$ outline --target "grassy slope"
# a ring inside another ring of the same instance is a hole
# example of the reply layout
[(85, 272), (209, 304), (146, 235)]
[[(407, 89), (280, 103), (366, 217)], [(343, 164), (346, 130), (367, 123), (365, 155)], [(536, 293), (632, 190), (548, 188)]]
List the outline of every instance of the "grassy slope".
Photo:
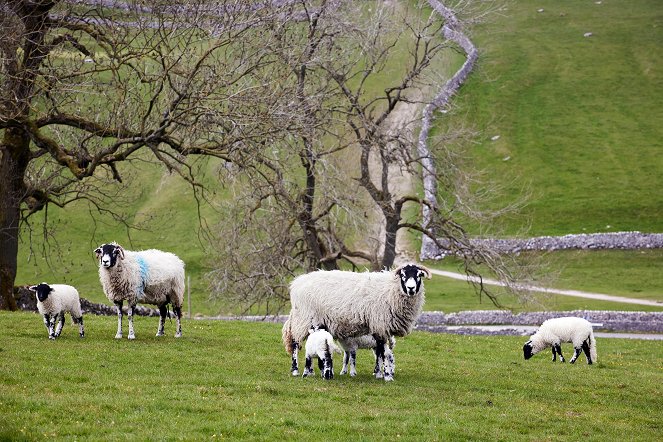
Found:
[[(661, 42), (661, 31), (653, 27), (658, 9), (650, 2), (640, 1), (623, 5), (565, 2), (543, 2), (544, 14), (528, 2), (511, 2), (507, 15), (475, 31), (473, 37), (483, 53), (478, 70), (458, 95), (460, 114), (468, 114), (475, 125), (485, 129), (485, 139), (498, 132), (502, 137), (496, 142), (485, 141), (475, 147), (477, 163), (495, 176), (519, 176), (532, 183), (535, 196), (526, 211), (532, 222), (532, 234), (546, 234), (593, 231), (624, 229), (663, 231), (661, 175), (663, 157), (654, 153), (660, 149), (660, 129), (655, 123), (656, 105), (661, 99), (660, 53), (650, 46)], [(149, 167), (141, 163), (128, 210), (145, 230), (132, 232), (130, 241), (126, 231), (114, 222), (93, 224), (84, 207), (49, 208), (49, 219), (57, 222), (56, 241), (63, 247), (60, 254), (41, 252), (38, 234), (31, 239), (38, 253), (30, 258), (26, 236), (20, 250), (18, 285), (46, 281), (76, 284), (83, 296), (98, 302), (107, 302), (99, 285), (92, 250), (102, 242), (118, 241), (129, 249), (157, 247), (173, 251), (184, 259), (191, 279), (192, 313), (214, 314), (232, 310), (208, 299), (204, 275), (209, 264), (205, 249), (198, 238), (197, 209), (189, 188), (176, 176), (167, 176), (161, 167)], [(660, 272), (662, 257), (660, 252), (571, 252), (552, 255), (563, 271), (556, 286), (652, 299), (661, 299), (663, 288)], [(429, 284), (427, 309), (451, 311), (493, 307), (488, 303), (480, 304), (470, 288), (464, 283), (437, 278)], [(633, 309), (638, 307), (554, 297), (543, 304), (549, 308), (590, 308)], [(205, 207), (203, 213), (212, 225), (219, 215)], [(459, 62), (457, 54), (451, 62), (441, 61), (443, 69)], [(523, 220), (516, 220), (509, 229), (520, 230)], [(596, 34), (588, 39), (581, 37), (586, 28)], [(639, 70), (625, 70), (636, 59)], [(214, 166), (206, 167), (211, 184)], [(616, 82), (628, 82), (628, 88), (612, 85)], [(50, 255), (52, 271), (43, 258)], [(508, 154), (512, 160), (501, 161)]]
[[(451, 123), (469, 122), (484, 132), (472, 153), (480, 169), (486, 169), (492, 177), (503, 179), (510, 199), (519, 193), (524, 181), (530, 183), (533, 196), (524, 214), (531, 220), (531, 235), (631, 230), (663, 232), (663, 160), (662, 149), (663, 129), (660, 123), (660, 104), (663, 100), (663, 55), (660, 50), (663, 34), (660, 25), (662, 11), (658, 0), (639, 0), (626, 3), (564, 0), (538, 2), (512, 1), (502, 16), (493, 16), (489, 23), (475, 28), (472, 37), (482, 53), (478, 69), (461, 91), (456, 102), (459, 109)], [(515, 220), (508, 230), (516, 234), (522, 227), (522, 220)], [(493, 135), (501, 135), (498, 141), (489, 140)], [(582, 36), (591, 31), (592, 37)]]
[(396, 380), (389, 384), (372, 378), (372, 356), (365, 350), (358, 355), (358, 377), (351, 379), (337, 375), (333, 380), (291, 378), (288, 372), (289, 360), (280, 343), (280, 326), (276, 324), (202, 321), (184, 322), (184, 337), (177, 341), (170, 335), (158, 340), (152, 334), (156, 319), (137, 318), (137, 341), (113, 340), (115, 320), (107, 317), (86, 317), (88, 335), (83, 341), (69, 324), (58, 341), (49, 341), (37, 314), (0, 312), (0, 327), (3, 331), (0, 364), (0, 439), (39, 440), (48, 437), (83, 440), (206, 439), (299, 440), (323, 433), (326, 440), (341, 440), (352, 434), (362, 439), (449, 440), (616, 440), (625, 436), (630, 440), (656, 440), (662, 431), (660, 401), (663, 390), (663, 347), (649, 341), (598, 339), (598, 364), (587, 367), (583, 356), (576, 365), (550, 363), (548, 353), (524, 362), (522, 355), (523, 338), (438, 335), (417, 332), (399, 341), (396, 348), (397, 362)]

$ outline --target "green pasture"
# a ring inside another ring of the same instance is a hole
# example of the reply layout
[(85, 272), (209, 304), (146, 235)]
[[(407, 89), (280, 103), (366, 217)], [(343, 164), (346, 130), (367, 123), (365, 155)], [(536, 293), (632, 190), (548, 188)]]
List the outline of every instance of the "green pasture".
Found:
[(639, 230), (646, 232), (663, 232), (663, 142), (663, 127), (660, 123), (663, 98), (663, 26), (663, 10), (658, 0), (636, 0), (627, 2), (556, 0), (538, 1), (516, 0), (507, 2), (504, 9), (469, 31), (480, 52), (477, 68), (455, 98), (453, 111), (437, 121), (441, 130), (460, 125), (474, 127), (482, 134), (468, 152), (476, 168), (485, 172), (487, 178), (504, 188), (504, 196), (494, 203), (499, 205), (518, 199), (522, 193), (532, 193), (521, 218), (503, 220), (507, 233), (516, 234), (529, 225), (529, 235), (541, 235)]
[(280, 342), (280, 324), (212, 321), (184, 321), (184, 338), (172, 338), (173, 324), (167, 324), (167, 336), (155, 338), (156, 318), (136, 318), (136, 341), (114, 340), (115, 318), (86, 316), (86, 338), (78, 339), (77, 330), (68, 323), (58, 341), (49, 341), (38, 314), (0, 312), (0, 353), (0, 440), (197, 440), (201, 439), (302, 440), (310, 438), (376, 440), (477, 440), (496, 441), (567, 440), (618, 440), (649, 441), (659, 439), (662, 429), (663, 346), (646, 340), (598, 339), (598, 363), (589, 367), (582, 356), (575, 365), (552, 363), (546, 353), (525, 362), (522, 355), (523, 337), (460, 336), (417, 332), (399, 340), (395, 349), (397, 368), (394, 382), (388, 383), (372, 378), (372, 354), (368, 351), (358, 352), (358, 377), (339, 376), (341, 355), (335, 355), (335, 379), (327, 381), (317, 377), (305, 379), (289, 375), (290, 361)]

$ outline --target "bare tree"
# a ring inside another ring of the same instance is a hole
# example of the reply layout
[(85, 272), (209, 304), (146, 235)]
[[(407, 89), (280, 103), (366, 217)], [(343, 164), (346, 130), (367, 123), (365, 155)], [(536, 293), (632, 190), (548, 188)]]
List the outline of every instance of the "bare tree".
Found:
[(211, 155), (226, 159), (233, 151), (268, 138), (274, 129), (270, 124), (279, 96), (271, 84), (269, 46), (270, 37), (260, 25), (274, 11), (237, 1), (211, 3), (204, 1), (97, 2), (32, 0), (11, 0), (0, 3), (0, 268), (0, 295), (6, 308), (16, 309), (11, 290), (16, 276), (19, 229), (23, 220), (51, 204), (62, 206), (76, 200), (86, 200), (99, 211), (112, 211), (110, 189), (124, 181), (122, 163), (138, 159), (160, 161), (199, 188), (185, 158), (190, 155)]

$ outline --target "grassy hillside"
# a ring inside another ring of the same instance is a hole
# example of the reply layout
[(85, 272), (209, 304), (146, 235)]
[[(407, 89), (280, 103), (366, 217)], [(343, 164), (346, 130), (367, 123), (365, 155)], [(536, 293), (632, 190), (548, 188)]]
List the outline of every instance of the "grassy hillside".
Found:
[[(621, 4), (550, 0), (535, 6), (526, 1), (508, 2), (508, 10), (473, 30), (472, 37), (482, 53), (478, 68), (456, 98), (457, 111), (436, 121), (440, 124), (471, 124), (483, 131), (483, 139), (472, 148), (473, 161), (493, 179), (505, 179), (508, 201), (517, 198), (525, 182), (534, 194), (522, 218), (507, 221), (507, 231), (517, 232), (531, 222), (531, 234), (554, 234), (622, 230), (663, 231), (663, 165), (661, 128), (656, 118), (663, 98), (660, 45), (663, 41), (659, 3), (643, 0)], [(190, 187), (162, 167), (136, 161), (129, 169), (133, 174), (130, 190), (123, 195), (130, 202), (122, 209), (139, 229), (130, 231), (104, 213), (92, 220), (87, 206), (80, 204), (61, 209), (49, 207), (48, 227), (52, 248), (44, 248), (42, 237), (43, 212), (31, 220), (35, 233), (21, 237), (17, 283), (62, 282), (77, 285), (82, 295), (96, 302), (108, 302), (102, 293), (92, 250), (102, 243), (116, 241), (129, 249), (158, 248), (175, 252), (185, 260), (191, 281), (192, 312), (207, 315), (233, 312), (233, 307), (209, 300), (204, 274), (212, 267), (225, 265), (211, 260), (199, 229), (198, 208)], [(556, 286), (660, 300), (663, 290), (660, 272), (663, 256), (656, 252), (572, 252), (551, 255), (561, 276)], [(429, 285), (426, 309), (452, 311), (493, 307), (485, 300), (481, 304), (467, 284), (436, 278)], [(544, 308), (611, 308), (619, 310), (641, 308), (567, 298), (554, 297), (542, 300)], [(215, 184), (217, 162), (201, 161), (205, 181), (218, 199), (224, 198), (226, 190)], [(203, 204), (202, 215), (209, 226), (219, 222), (223, 215)], [(438, 62), (444, 72), (460, 62), (458, 54), (450, 50), (447, 58)], [(501, 137), (493, 142), (489, 138), (497, 134)], [(439, 263), (444, 268), (454, 263)]]
[(526, 185), (532, 193), (522, 219), (507, 220), (507, 231), (517, 233), (529, 222), (531, 235), (633, 230), (663, 232), (663, 143), (663, 128), (660, 123), (663, 94), (663, 29), (660, 25), (663, 13), (658, 0), (638, 0), (627, 2), (605, 2), (562, 0), (546, 0), (535, 3), (525, 0), (508, 1), (504, 13), (491, 16), (486, 23), (473, 29), (471, 37), (481, 52), (478, 68), (457, 96), (453, 118), (438, 120), (452, 125), (469, 124), (483, 133), (470, 153), (475, 164), (506, 189), (506, 197), (497, 203), (514, 200)]
[[(49, 341), (39, 317), (33, 314), (0, 312), (0, 327), (3, 331), (0, 364), (0, 438), (4, 440), (39, 440), (49, 438), (85, 440), (206, 439), (301, 440), (321, 435), (326, 440), (342, 440), (352, 434), (362, 439), (443, 440), (616, 440), (628, 435), (628, 440), (647, 441), (658, 439), (662, 430), (660, 404), (663, 382), (663, 346), (645, 340), (598, 339), (598, 363), (588, 367), (583, 357), (574, 365), (550, 362), (548, 353), (523, 361), (521, 337), (478, 337), (416, 333), (400, 340), (396, 347), (397, 370), (393, 383), (372, 379), (372, 355), (367, 351), (358, 352), (358, 377), (340, 376), (337, 364), (333, 380), (293, 378), (289, 373), (290, 362), (280, 343), (280, 324), (184, 321), (184, 337), (176, 341), (171, 334), (158, 340), (152, 334), (155, 318), (137, 318), (137, 341), (113, 340), (115, 319), (107, 317), (86, 317), (87, 337), (79, 340), (75, 329), (68, 325), (58, 341)], [(568, 344), (562, 349), (570, 355)]]

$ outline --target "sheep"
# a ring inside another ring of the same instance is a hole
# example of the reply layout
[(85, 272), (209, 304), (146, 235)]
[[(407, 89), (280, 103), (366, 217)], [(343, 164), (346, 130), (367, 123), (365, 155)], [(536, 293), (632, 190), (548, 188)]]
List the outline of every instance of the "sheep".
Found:
[(591, 365), (597, 360), (596, 343), (593, 332), (591, 323), (582, 318), (574, 317), (561, 317), (545, 320), (536, 333), (531, 336), (529, 341), (525, 343), (523, 347), (524, 357), (527, 360), (539, 352), (549, 347), (552, 347), (552, 361), (555, 362), (557, 353), (560, 357), (561, 362), (565, 362), (561, 349), (561, 342), (572, 342), (575, 350), (574, 355), (570, 361), (572, 365), (583, 350), (587, 359), (587, 363)]
[(393, 352), (385, 343), (393, 336), (404, 336), (410, 333), (422, 309), (425, 298), (422, 277), (432, 278), (431, 271), (420, 265), (408, 264), (391, 271), (357, 273), (337, 270), (327, 271), (320, 270), (299, 276), (290, 283), (291, 312), (282, 329), (282, 338), (287, 352), (292, 355), (291, 375), (298, 375), (298, 350), (306, 337), (310, 328), (318, 326), (327, 330), (338, 339), (342, 339), (370, 334), (376, 339), (376, 358), (385, 361), (384, 372), (384, 380), (392, 381), (395, 365)]
[(73, 323), (79, 325), (79, 334), (82, 339), (84, 336), (84, 327), (79, 295), (78, 291), (73, 286), (62, 284), (56, 284), (50, 285), (43, 281), (41, 284), (30, 286), (28, 289), (36, 293), (38, 310), (43, 316), (43, 321), (48, 333), (49, 339), (55, 340), (60, 335), (65, 322), (65, 312), (69, 312), (72, 318)]
[(117, 243), (103, 244), (94, 250), (99, 263), (99, 273), (100, 281), (107, 298), (117, 306), (118, 324), (115, 339), (122, 339), (122, 332), (123, 300), (128, 302), (128, 339), (133, 340), (135, 336), (133, 324), (133, 313), (137, 302), (158, 305), (160, 318), (156, 336), (163, 336), (165, 320), (168, 314), (168, 304), (172, 304), (176, 319), (176, 338), (182, 337), (181, 322), (182, 313), (181, 309), (184, 293), (184, 262), (174, 254), (153, 249), (141, 251), (133, 251), (125, 250)]
[[(377, 358), (376, 341), (374, 337), (370, 335), (363, 335), (363, 336), (339, 339), (339, 343), (343, 351), (343, 366), (340, 374), (343, 375), (348, 373), (348, 367), (351, 378), (352, 377), (356, 376), (356, 351), (359, 349), (372, 349), (375, 356), (375, 365), (373, 375), (379, 379), (383, 377), (383, 365), (384, 361)], [(387, 341), (387, 344), (392, 351), (397, 340), (393, 336)]]
[(302, 377), (306, 377), (310, 375), (314, 375), (314, 370), (312, 366), (312, 359), (317, 358), (321, 375), (324, 379), (328, 380), (333, 378), (333, 352), (340, 353), (339, 347), (334, 343), (332, 335), (327, 331), (323, 329), (317, 329), (313, 328), (309, 330), (309, 336), (306, 342), (305, 349), (305, 368)]

